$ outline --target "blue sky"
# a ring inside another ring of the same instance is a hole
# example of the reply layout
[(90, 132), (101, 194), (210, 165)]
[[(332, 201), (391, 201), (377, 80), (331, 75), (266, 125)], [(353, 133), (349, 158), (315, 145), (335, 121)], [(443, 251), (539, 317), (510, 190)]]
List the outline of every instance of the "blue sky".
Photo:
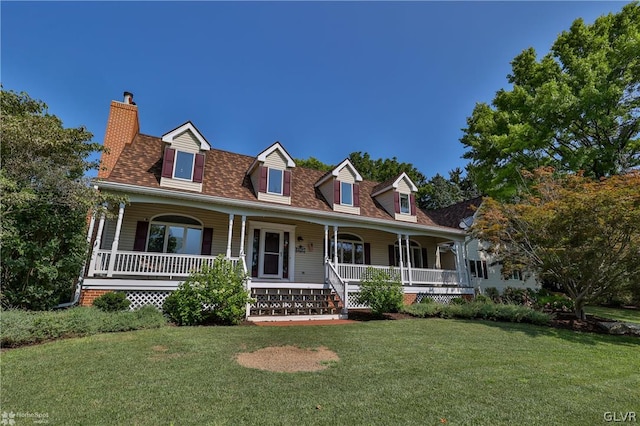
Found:
[(547, 53), (555, 38), (579, 16), (590, 24), (600, 15), (619, 12), (626, 2), (144, 2), (1, 2), (1, 80), (5, 90), (25, 91), (49, 104), (49, 112), (58, 115), (67, 127), (87, 126), (96, 141), (103, 141), (110, 100), (122, 100), (123, 91), (131, 91), (139, 108), (142, 133), (159, 136), (190, 119), (214, 147), (254, 156), (278, 139), (294, 158), (315, 157), (326, 163), (337, 164), (354, 151), (368, 152), (374, 158), (397, 157), (399, 161), (412, 163), (429, 178), (466, 164), (459, 139), (476, 102), (490, 102), (498, 89), (508, 87), (506, 77), (510, 70), (510, 61), (525, 48), (534, 47), (540, 56)]

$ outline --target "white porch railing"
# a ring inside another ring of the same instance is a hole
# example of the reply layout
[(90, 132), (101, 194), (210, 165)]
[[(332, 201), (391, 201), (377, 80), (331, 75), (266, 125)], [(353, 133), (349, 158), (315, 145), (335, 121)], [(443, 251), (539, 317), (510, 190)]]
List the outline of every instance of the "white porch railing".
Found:
[(329, 282), (340, 299), (341, 299), (343, 307), (343, 313), (348, 312), (348, 284), (344, 280), (338, 273), (335, 268), (330, 262), (326, 261), (325, 264), (327, 281)]
[[(90, 275), (102, 275), (149, 276), (178, 277), (187, 277), (192, 271), (199, 270), (206, 265), (211, 267), (216, 256), (207, 256), (178, 254), (156, 253), (129, 251), (117, 251), (115, 260), (112, 271), (109, 271), (109, 266), (111, 254), (111, 250), (98, 250), (96, 254), (96, 258)], [(229, 258), (235, 265), (241, 260), (238, 258)]]
[[(414, 285), (432, 286), (451, 285), (461, 285), (458, 271), (435, 269), (411, 268), (411, 283)], [(348, 264), (338, 264), (337, 272), (343, 280), (349, 282), (361, 282), (367, 268), (372, 268), (383, 271), (390, 275), (394, 279), (401, 280), (400, 273), (400, 268), (389, 266), (358, 265)], [(402, 268), (402, 274), (406, 281), (408, 281), (408, 268)]]

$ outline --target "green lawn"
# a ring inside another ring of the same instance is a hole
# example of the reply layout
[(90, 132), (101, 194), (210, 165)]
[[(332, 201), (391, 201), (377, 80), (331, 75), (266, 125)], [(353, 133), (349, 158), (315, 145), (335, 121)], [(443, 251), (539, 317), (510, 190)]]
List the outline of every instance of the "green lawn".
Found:
[(587, 306), (585, 309), (586, 313), (598, 316), (603, 318), (607, 318), (620, 321), (627, 322), (640, 323), (640, 310), (638, 309), (635, 310), (631, 309), (619, 309), (603, 307)]
[[(100, 425), (105, 424), (175, 425), (190, 424), (292, 424), (344, 425), (348, 424), (415, 425), (461, 424), (581, 425), (602, 423), (604, 412), (640, 412), (640, 338), (577, 333), (532, 325), (434, 319), (375, 321), (337, 326), (275, 327), (165, 327), (160, 329), (96, 335), (4, 351), (0, 359), (2, 375), (0, 411), (24, 413), (46, 413), (50, 424)], [(326, 346), (337, 353), (341, 359), (324, 371), (309, 373), (276, 373), (244, 368), (234, 361), (235, 354), (274, 345)]]

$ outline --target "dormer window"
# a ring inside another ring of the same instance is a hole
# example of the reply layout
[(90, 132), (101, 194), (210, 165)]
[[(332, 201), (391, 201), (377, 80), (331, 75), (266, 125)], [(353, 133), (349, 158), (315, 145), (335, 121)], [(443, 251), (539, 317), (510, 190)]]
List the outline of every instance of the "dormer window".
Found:
[(408, 194), (400, 194), (399, 197), (399, 210), (401, 214), (411, 214), (411, 209), (410, 198)]
[(353, 206), (353, 184), (346, 182), (341, 182), (340, 200), (340, 204), (348, 206)]
[(195, 156), (194, 153), (190, 153), (181, 151), (176, 151), (176, 159), (174, 165), (173, 178), (182, 179), (191, 181), (193, 172), (194, 160)]
[(267, 192), (272, 194), (283, 195), (283, 174), (284, 176), (283, 170), (278, 169), (268, 168), (268, 173)]

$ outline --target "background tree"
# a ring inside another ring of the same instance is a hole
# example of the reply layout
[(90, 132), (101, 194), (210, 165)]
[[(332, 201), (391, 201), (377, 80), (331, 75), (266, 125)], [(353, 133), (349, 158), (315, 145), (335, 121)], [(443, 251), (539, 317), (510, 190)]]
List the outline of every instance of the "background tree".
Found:
[(428, 209), (436, 209), (446, 207), (459, 202), (474, 198), (480, 195), (480, 194), (475, 184), (469, 175), (463, 176), (463, 172), (459, 167), (449, 172), (449, 180), (438, 173), (425, 184), (424, 195), (421, 201), (422, 207)]
[(548, 54), (538, 61), (534, 48), (526, 49), (512, 61), (512, 72), (507, 78), (513, 90), (499, 90), (490, 105), (478, 103), (469, 119), (461, 141), (468, 150), (463, 157), (472, 160), (470, 166), (480, 191), (498, 197), (509, 197), (514, 195), (518, 184), (523, 182), (519, 172), (551, 164), (558, 171), (584, 171), (586, 176), (597, 178), (620, 173), (640, 165), (640, 2), (631, 2), (618, 13), (600, 17), (591, 25), (586, 25), (582, 19), (576, 19), (569, 30), (560, 34)]
[(326, 172), (332, 170), (332, 166), (324, 163), (314, 157), (310, 157), (307, 159), (295, 159), (296, 166), (303, 167)]
[(524, 173), (524, 177), (532, 181), (532, 192), (516, 203), (500, 203), (491, 198), (485, 199), (472, 229), (472, 236), (491, 243), (488, 250), (503, 265), (502, 274), (507, 277), (516, 270), (534, 272), (540, 279), (559, 285), (574, 301), (577, 316), (582, 317), (584, 305), (623, 289), (638, 288), (640, 282), (640, 172), (618, 175), (598, 181), (577, 174), (561, 176), (555, 174), (551, 168), (540, 168), (533, 174)]
[(86, 218), (89, 209), (110, 199), (92, 190), (84, 176), (87, 171), (97, 168), (97, 163), (88, 161), (89, 155), (102, 149), (101, 145), (89, 142), (93, 135), (83, 128), (64, 128), (59, 118), (47, 113), (47, 107), (43, 102), (30, 98), (26, 93), (1, 90), (1, 117), (0, 128), (2, 135), (0, 181), (0, 212), (3, 220), (0, 228), (1, 260), (1, 296), (3, 305), (32, 309), (46, 309), (70, 298), (86, 254)]

